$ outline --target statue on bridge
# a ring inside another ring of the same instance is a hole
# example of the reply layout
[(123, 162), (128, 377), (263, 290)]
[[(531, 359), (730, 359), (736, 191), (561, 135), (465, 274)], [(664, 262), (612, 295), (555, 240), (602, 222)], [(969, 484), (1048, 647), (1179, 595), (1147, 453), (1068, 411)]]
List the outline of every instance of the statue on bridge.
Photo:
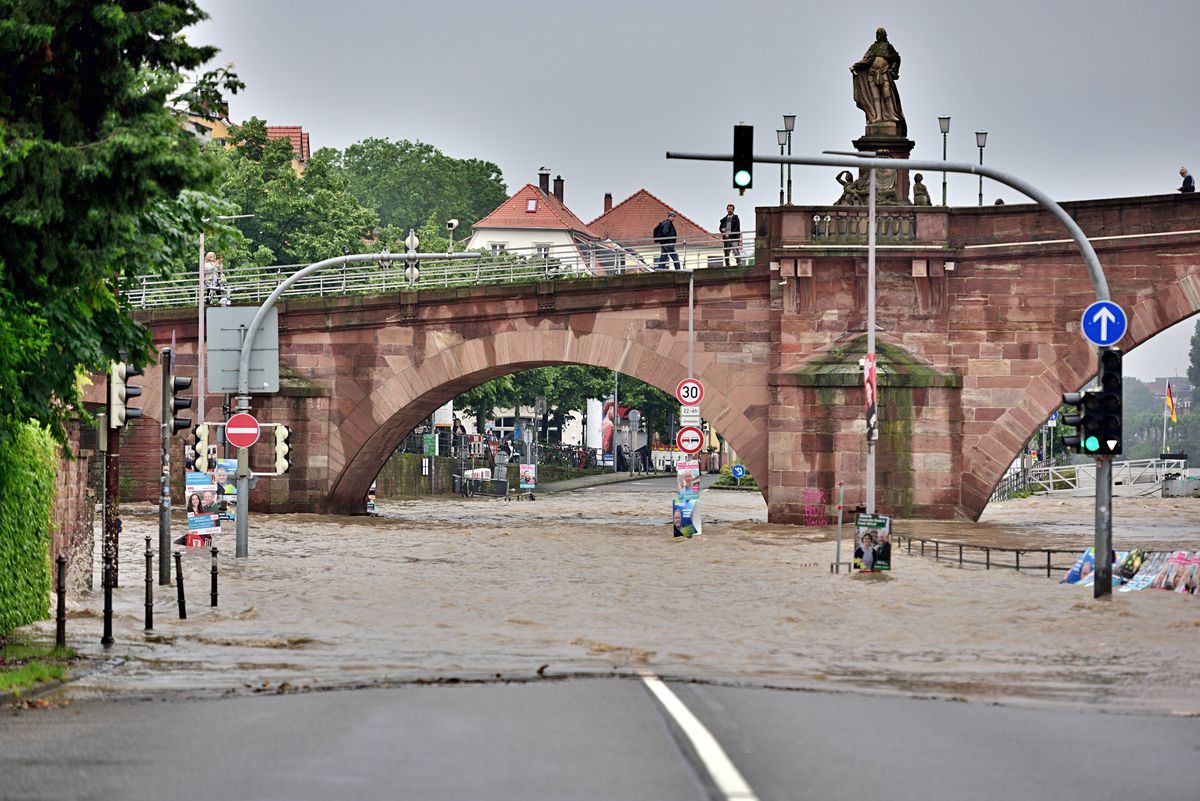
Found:
[(876, 30), (876, 41), (868, 49), (863, 58), (850, 67), (853, 77), (853, 96), (856, 104), (866, 115), (866, 131), (869, 136), (906, 136), (907, 128), (896, 86), (901, 59), (898, 53), (888, 40), (886, 30), (881, 27)]

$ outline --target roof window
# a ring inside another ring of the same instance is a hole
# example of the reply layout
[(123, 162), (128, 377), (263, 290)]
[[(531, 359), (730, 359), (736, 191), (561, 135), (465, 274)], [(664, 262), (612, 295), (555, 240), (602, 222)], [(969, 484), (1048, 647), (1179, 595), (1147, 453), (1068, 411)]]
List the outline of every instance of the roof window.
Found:
[(527, 200), (527, 204), (526, 213), (535, 213), (537, 210), (537, 198), (531, 198)]

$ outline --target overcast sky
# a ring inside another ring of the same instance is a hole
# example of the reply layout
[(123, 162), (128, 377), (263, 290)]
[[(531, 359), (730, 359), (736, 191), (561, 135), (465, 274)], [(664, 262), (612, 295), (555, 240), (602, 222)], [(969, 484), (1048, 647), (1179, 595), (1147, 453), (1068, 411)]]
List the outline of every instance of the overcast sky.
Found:
[[(898, 85), (916, 158), (941, 158), (938, 115), (950, 114), (949, 159), (977, 162), (974, 131), (989, 131), (984, 162), (1024, 177), (1061, 200), (1174, 192), (1181, 164), (1200, 173), (1200, 103), (1194, 66), (1200, 52), (1200, 4), (1192, 0), (989, 0), (901, 0), (842, 3), (774, 0), (659, 2), (612, 0), (600, 3), (459, 0), (451, 4), (373, 0), (199, 0), (212, 18), (191, 34), (193, 41), (221, 47), (220, 62), (233, 62), (248, 88), (230, 102), (235, 122), (257, 115), (272, 124), (303, 124), (314, 147), (343, 147), (370, 136), (427, 141), (452, 156), (482, 158), (500, 165), (510, 192), (535, 179), (540, 166), (564, 177), (566, 202), (585, 222), (600, 214), (605, 191), (619, 201), (643, 186), (712, 231), (728, 202), (736, 202), (745, 221), (753, 206), (778, 202), (778, 170), (758, 166), (753, 189), (740, 199), (730, 187), (729, 165), (664, 160), (665, 150), (729, 152), (734, 122), (755, 124), (757, 152), (778, 152), (774, 134), (785, 112), (798, 114), (793, 153), (847, 148), (863, 132), (864, 116), (853, 104), (848, 66), (861, 57), (881, 24), (904, 60)], [(1186, 371), (1192, 322), (1186, 321), (1131, 353), (1125, 371), (1144, 379)], [(794, 168), (795, 203), (830, 203), (840, 195), (832, 169)], [(976, 203), (976, 178), (950, 176), (951, 205)], [(1019, 199), (1012, 190), (985, 183), (985, 201)], [(926, 182), (940, 202), (940, 177)]]

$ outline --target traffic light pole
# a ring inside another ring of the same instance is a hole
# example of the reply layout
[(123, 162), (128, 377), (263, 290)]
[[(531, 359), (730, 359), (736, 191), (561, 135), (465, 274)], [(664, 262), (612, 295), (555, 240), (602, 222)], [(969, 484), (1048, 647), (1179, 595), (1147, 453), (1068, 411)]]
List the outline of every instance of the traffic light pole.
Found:
[(170, 440), (173, 433), (172, 421), (174, 414), (171, 399), (172, 394), (171, 381), (173, 354), (171, 348), (162, 348), (160, 360), (161, 382), (161, 413), (160, 417), (161, 445), (161, 465), (159, 511), (159, 539), (158, 556), (160, 585), (169, 585), (171, 573), (171, 508), (170, 485)]
[[(102, 555), (111, 555), (110, 581), (113, 587), (118, 586), (118, 555), (119, 539), (118, 534), (120, 489), (119, 485), (120, 473), (120, 443), (122, 428), (112, 426), (111, 415), (107, 423), (110, 427), (108, 434), (108, 449), (105, 454), (105, 498), (103, 526), (104, 537)], [(114, 379), (110, 368), (108, 379), (109, 385), (109, 398)]]
[(1097, 459), (1096, 466), (1095, 535), (1094, 566), (1094, 598), (1098, 599), (1112, 595), (1112, 458), (1105, 456)]

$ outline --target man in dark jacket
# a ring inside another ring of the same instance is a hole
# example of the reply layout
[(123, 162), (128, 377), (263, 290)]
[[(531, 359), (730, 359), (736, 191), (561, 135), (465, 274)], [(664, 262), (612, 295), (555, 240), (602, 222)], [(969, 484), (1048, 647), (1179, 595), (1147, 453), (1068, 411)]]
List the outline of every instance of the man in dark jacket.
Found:
[(656, 269), (663, 269), (667, 267), (669, 258), (674, 261), (674, 269), (681, 269), (680, 261), (675, 248), (675, 244), (677, 240), (677, 232), (673, 222), (676, 215), (674, 211), (669, 211), (667, 217), (654, 228), (653, 239), (660, 244), (661, 251), (656, 261)]
[(732, 266), (731, 259), (736, 263), (737, 258), (734, 254), (740, 249), (740, 220), (734, 212), (735, 208), (733, 204), (728, 204), (726, 216), (721, 219), (719, 229), (723, 238), (725, 266)]
[(1195, 182), (1193, 176), (1191, 176), (1186, 167), (1181, 167), (1179, 172), (1183, 180), (1182, 184), (1178, 191), (1182, 193), (1195, 193)]

